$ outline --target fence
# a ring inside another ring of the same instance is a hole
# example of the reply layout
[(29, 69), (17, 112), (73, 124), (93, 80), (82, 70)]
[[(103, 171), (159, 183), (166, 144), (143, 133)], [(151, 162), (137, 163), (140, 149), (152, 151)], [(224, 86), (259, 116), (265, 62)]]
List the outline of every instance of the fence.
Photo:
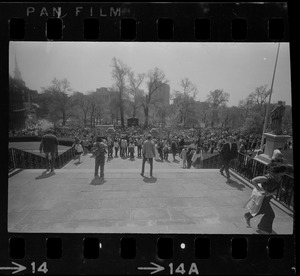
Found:
[[(26, 169), (42, 169), (46, 168), (46, 159), (45, 157), (28, 152), (18, 149), (14, 148), (10, 148), (8, 149), (9, 153), (9, 172), (17, 168)], [(61, 168), (68, 163), (71, 159), (75, 157), (75, 152), (74, 148), (69, 149), (63, 153), (57, 156), (55, 160), (55, 168), (61, 169), (59, 168)]]
[[(267, 171), (267, 166), (256, 160), (244, 154), (238, 153), (238, 157), (231, 164), (230, 168), (235, 172), (244, 178), (249, 181), (255, 177), (260, 175), (264, 175)], [(276, 196), (275, 194), (275, 199), (292, 211), (294, 207), (293, 201), (294, 197), (294, 177), (286, 173), (282, 179), (281, 186), (277, 191)]]

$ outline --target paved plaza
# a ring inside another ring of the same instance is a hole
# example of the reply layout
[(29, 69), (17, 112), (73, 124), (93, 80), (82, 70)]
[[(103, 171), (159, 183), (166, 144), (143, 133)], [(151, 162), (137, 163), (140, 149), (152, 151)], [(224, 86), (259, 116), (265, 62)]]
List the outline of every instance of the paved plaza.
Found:
[[(134, 160), (115, 158), (106, 163), (104, 180), (94, 177), (94, 159), (89, 154), (81, 158), (81, 164), (73, 160), (64, 167), (53, 172), (47, 172), (43, 169), (22, 170), (8, 179), (9, 190), (8, 201), (8, 232), (93, 233), (188, 233), (211, 234), (256, 234), (256, 228), (261, 216), (251, 219), (251, 229), (247, 227), (243, 215), (247, 211), (242, 207), (251, 195), (251, 186), (233, 174), (232, 183), (226, 183), (226, 178), (221, 175), (217, 169), (181, 169), (182, 164), (178, 162), (173, 162), (171, 155), (170, 162), (154, 161), (154, 178), (149, 177), (149, 166), (146, 162), (145, 177), (140, 176), (142, 162), (140, 158)], [(293, 219), (290, 214), (273, 204), (272, 207), (275, 212), (274, 233), (281, 234), (293, 234)]]

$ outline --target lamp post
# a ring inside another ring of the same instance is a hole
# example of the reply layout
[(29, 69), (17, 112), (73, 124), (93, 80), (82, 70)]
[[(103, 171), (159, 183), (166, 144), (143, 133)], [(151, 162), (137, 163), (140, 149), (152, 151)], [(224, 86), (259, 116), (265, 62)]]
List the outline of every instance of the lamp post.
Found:
[(261, 141), (260, 147), (261, 151), (263, 149), (264, 133), (265, 133), (268, 120), (270, 107), (271, 97), (272, 96), (274, 80), (276, 71), (277, 64), (279, 52), (280, 44), (279, 42), (278, 45), (276, 57), (274, 69), (272, 79), (271, 87), (270, 92), (269, 99), (265, 116), (264, 124), (263, 129)]

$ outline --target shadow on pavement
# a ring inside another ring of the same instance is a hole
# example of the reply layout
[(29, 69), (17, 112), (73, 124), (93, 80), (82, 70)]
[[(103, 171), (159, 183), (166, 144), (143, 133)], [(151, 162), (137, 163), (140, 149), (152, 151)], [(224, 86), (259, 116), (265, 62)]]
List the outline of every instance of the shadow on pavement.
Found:
[(106, 182), (108, 182), (104, 179), (102, 178), (95, 178), (91, 181), (90, 185), (99, 186), (97, 185), (102, 185)]
[(226, 185), (227, 184), (232, 187), (237, 188), (239, 190), (243, 191), (245, 187), (244, 185), (237, 182), (233, 180), (229, 180), (231, 181), (226, 181)]
[(156, 183), (157, 182), (157, 178), (155, 177), (149, 177), (151, 178), (147, 177), (144, 176), (143, 181), (147, 183)]
[(164, 161), (160, 159), (155, 159), (156, 162), (158, 162), (162, 163)]
[(35, 178), (36, 180), (40, 179), (44, 179), (52, 176), (56, 174), (55, 173), (54, 171), (50, 171), (47, 175), (47, 171), (44, 171), (43, 173)]

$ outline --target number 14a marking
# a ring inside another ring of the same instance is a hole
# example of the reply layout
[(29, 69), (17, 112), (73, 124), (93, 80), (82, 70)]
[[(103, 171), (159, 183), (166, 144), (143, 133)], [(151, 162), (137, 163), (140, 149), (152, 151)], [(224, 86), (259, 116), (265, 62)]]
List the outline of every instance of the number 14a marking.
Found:
[[(195, 263), (192, 263), (189, 269), (188, 274), (188, 275), (192, 275), (190, 274), (194, 273), (198, 275), (199, 273), (197, 266)], [(175, 273), (186, 274), (187, 271), (184, 268), (184, 263), (180, 263), (182, 264), (179, 264), (177, 268), (175, 269)], [(174, 274), (174, 267), (173, 263), (170, 263), (169, 265), (170, 269), (170, 273), (171, 275)]]

